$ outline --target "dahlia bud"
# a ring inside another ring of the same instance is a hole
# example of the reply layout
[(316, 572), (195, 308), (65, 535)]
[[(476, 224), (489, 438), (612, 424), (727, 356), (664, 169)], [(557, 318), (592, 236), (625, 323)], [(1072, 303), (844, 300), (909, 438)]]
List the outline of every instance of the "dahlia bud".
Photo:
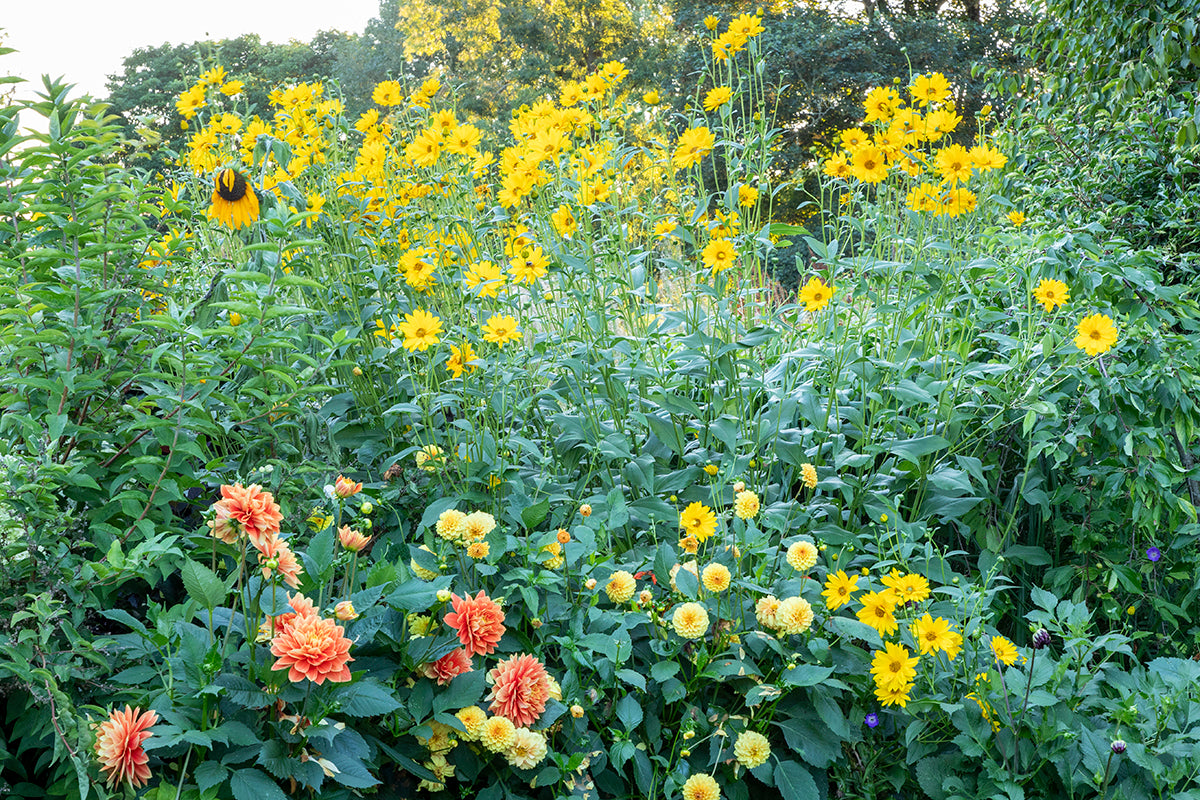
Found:
[(369, 501), (364, 501), (361, 505), (360, 510), (363, 515), (369, 515), (373, 512), (374, 508), (373, 504)]
[(597, 583), (596, 579), (592, 578), (585, 581), (585, 588), (590, 591), (595, 589)]
[(1127, 746), (1126, 742), (1120, 739), (1112, 741), (1111, 748), (1112, 752), (1117, 755), (1125, 754)]
[(438, 590), (436, 596), (439, 602), (445, 603), (449, 601), (452, 597), (452, 593), (448, 590), (442, 589), (443, 590)]
[(590, 517), (592, 513), (592, 507), (588, 504), (585, 503), (580, 506), (579, 510), (579, 514), (583, 517)]
[(570, 709), (571, 716), (577, 719), (582, 718), (585, 712), (582, 706), (578, 704), (573, 704)]
[(351, 601), (347, 600), (338, 603), (335, 608), (335, 616), (341, 621), (351, 621), (359, 617)]
[(1032, 645), (1034, 649), (1039, 650), (1049, 645), (1051, 641), (1051, 634), (1044, 628), (1039, 628), (1035, 633), (1032, 640)]

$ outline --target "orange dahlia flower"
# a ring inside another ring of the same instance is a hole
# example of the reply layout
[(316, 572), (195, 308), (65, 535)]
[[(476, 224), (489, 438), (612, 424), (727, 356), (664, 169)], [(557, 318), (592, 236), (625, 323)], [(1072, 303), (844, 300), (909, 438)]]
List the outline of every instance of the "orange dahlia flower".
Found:
[(360, 492), (363, 486), (361, 482), (355, 482), (338, 474), (334, 484), (334, 491), (337, 497), (344, 499)]
[(360, 531), (352, 529), (348, 526), (341, 526), (338, 531), (339, 541), (344, 548), (353, 552), (358, 552), (364, 549), (371, 540), (372, 537), (364, 535)]
[(313, 602), (302, 594), (298, 593), (290, 596), (288, 601), (293, 611), (284, 613), (273, 617), (268, 615), (260, 627), (260, 637), (257, 641), (266, 641), (273, 638), (276, 634), (288, 628), (298, 616), (319, 616), (319, 611)]
[(305, 678), (319, 685), (326, 680), (333, 682), (347, 682), (351, 680), (351, 673), (346, 663), (354, 660), (349, 654), (351, 641), (344, 636), (344, 629), (333, 621), (313, 614), (297, 614), (294, 618), (279, 627), (271, 645), (271, 653), (278, 658), (272, 666), (273, 670), (288, 669), (288, 678), (293, 682), (299, 682)]
[(121, 781), (127, 781), (135, 788), (145, 785), (151, 777), (151, 772), (147, 765), (149, 759), (141, 745), (153, 735), (148, 729), (159, 721), (155, 711), (142, 712), (127, 705), (123, 711), (114, 710), (107, 721), (100, 724), (94, 747), (102, 772), (106, 774), (109, 787)]
[(446, 614), (445, 622), (456, 631), (469, 656), (487, 655), (493, 652), (505, 631), (504, 623), (504, 613), (498, 604), (486, 596), (482, 589), (475, 598), (452, 595), (453, 612)]
[(501, 661), (487, 676), (493, 687), (486, 699), (493, 701), (489, 708), (492, 713), (507, 718), (519, 727), (528, 727), (538, 720), (544, 711), (550, 691), (550, 679), (541, 662), (531, 655), (520, 654)]
[(288, 585), (294, 588), (299, 588), (299, 575), (304, 571), (296, 557), (286, 542), (275, 535), (271, 535), (265, 538), (260, 548), (259, 559), (264, 580), (270, 580), (274, 571), (278, 571)]
[(465, 649), (459, 648), (435, 661), (422, 665), (422, 672), (427, 678), (435, 679), (439, 685), (447, 684), (456, 676), (473, 670), (472, 660)]
[(283, 517), (279, 507), (270, 493), (262, 491), (262, 487), (256, 484), (245, 487), (239, 483), (234, 485), (224, 485), (221, 489), (222, 499), (213, 506), (216, 513), (213, 528), (214, 534), (223, 539), (218, 532), (227, 530), (230, 525), (235, 524), (248, 535), (252, 543), (260, 549), (265, 539), (272, 534), (278, 534)]

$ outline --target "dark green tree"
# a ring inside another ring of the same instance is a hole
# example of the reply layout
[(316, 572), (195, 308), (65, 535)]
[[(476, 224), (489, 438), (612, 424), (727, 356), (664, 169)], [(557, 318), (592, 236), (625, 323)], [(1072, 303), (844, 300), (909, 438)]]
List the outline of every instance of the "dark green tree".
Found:
[[(1137, 247), (1161, 247), (1169, 261), (1178, 253), (1183, 262), (1200, 250), (1200, 149), (1197, 145), (1200, 105), (1200, 0), (1169, 0), (1153, 3), (1089, 0), (1047, 0), (1042, 21), (1022, 31), (1018, 49), (1037, 67), (1026, 73), (992, 72), (996, 88), (1006, 92), (1019, 114), (1013, 117), (1012, 133), (1018, 156), (1013, 170), (1030, 210), (1074, 226), (1098, 222)], [(1194, 267), (1183, 266), (1181, 276), (1193, 274)]]

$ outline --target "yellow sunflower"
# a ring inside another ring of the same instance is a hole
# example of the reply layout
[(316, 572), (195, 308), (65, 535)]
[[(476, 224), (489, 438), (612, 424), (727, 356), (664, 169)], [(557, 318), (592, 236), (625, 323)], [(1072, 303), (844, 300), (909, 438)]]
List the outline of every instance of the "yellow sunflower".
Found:
[(1050, 312), (1063, 305), (1071, 298), (1067, 285), (1062, 281), (1050, 279), (1042, 279), (1033, 292), (1035, 299), (1044, 306), (1045, 311)]
[(812, 277), (800, 291), (799, 298), (806, 306), (806, 310), (813, 312), (823, 309), (829, 302), (836, 290), (835, 286), (826, 284), (819, 277)]
[(440, 341), (439, 335), (442, 331), (442, 322), (438, 317), (418, 307), (413, 313), (405, 315), (404, 322), (399, 325), (400, 331), (405, 338), (402, 343), (403, 347), (411, 352), (416, 351), (424, 351)]
[(726, 270), (733, 266), (736, 261), (737, 253), (732, 243), (723, 239), (714, 239), (705, 246), (702, 252), (702, 259), (705, 266), (711, 269), (714, 274)]
[(828, 610), (835, 610), (850, 601), (854, 592), (858, 590), (857, 584), (860, 577), (856, 575), (850, 578), (844, 571), (840, 570), (828, 576), (822, 595), (826, 598), (826, 602)]
[(259, 202), (247, 178), (233, 169), (224, 169), (217, 175), (209, 215), (224, 226), (235, 229), (250, 225), (259, 217)]
[(1101, 354), (1109, 350), (1116, 343), (1118, 336), (1117, 330), (1113, 320), (1105, 314), (1093, 314), (1080, 321), (1077, 326), (1077, 335), (1074, 341), (1077, 347), (1084, 350), (1089, 357)]
[(679, 523), (686, 533), (696, 538), (698, 542), (703, 542), (715, 532), (717, 524), (714, 512), (706, 506), (698, 502), (692, 502), (680, 515)]

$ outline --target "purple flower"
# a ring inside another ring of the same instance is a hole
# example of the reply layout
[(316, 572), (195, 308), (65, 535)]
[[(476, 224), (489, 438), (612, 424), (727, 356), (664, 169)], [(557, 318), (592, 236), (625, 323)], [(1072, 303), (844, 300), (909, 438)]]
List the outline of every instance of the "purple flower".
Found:
[(1160, 549), (1152, 546), (1146, 550), (1146, 555), (1149, 561), (1154, 562), (1158, 562), (1161, 558), (1162, 554)]
[(865, 716), (864, 722), (868, 727), (873, 729), (879, 725), (879, 718), (877, 714), (872, 711)]

